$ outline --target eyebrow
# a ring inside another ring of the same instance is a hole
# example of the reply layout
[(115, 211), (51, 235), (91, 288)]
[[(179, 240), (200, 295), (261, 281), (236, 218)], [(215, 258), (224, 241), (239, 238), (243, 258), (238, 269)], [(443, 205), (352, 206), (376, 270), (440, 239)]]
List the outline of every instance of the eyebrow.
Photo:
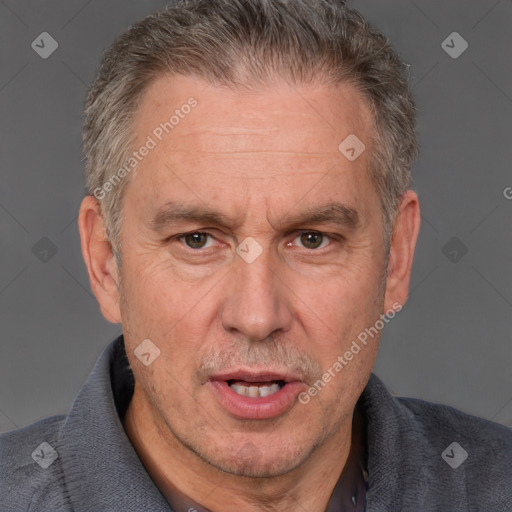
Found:
[(160, 231), (168, 225), (176, 224), (182, 222), (187, 222), (208, 225), (226, 226), (230, 224), (230, 219), (221, 213), (198, 207), (175, 202), (168, 202), (159, 210), (151, 221), (151, 226), (153, 230)]
[[(355, 209), (345, 204), (337, 202), (330, 202), (322, 205), (305, 209), (296, 214), (286, 214), (275, 222), (269, 222), (273, 228), (290, 229), (313, 224), (326, 223), (335, 224), (353, 230), (360, 225), (360, 216)], [(156, 231), (161, 231), (169, 225), (185, 222), (211, 226), (222, 226), (234, 229), (242, 225), (243, 220), (239, 219), (235, 220), (219, 212), (200, 207), (170, 201), (166, 203), (155, 215), (150, 222), (151, 228)]]
[(286, 216), (278, 222), (290, 227), (296, 227), (303, 225), (325, 223), (330, 223), (353, 229), (357, 228), (360, 222), (360, 218), (358, 212), (353, 208), (345, 204), (337, 202), (330, 202), (325, 204), (300, 211), (298, 214)]

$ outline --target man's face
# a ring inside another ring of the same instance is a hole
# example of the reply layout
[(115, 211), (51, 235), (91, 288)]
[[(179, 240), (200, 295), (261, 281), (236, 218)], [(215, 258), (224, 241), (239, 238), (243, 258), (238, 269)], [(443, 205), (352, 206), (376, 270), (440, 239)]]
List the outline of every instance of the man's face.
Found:
[[(367, 343), (306, 405), (297, 396), (311, 387), (351, 346), (352, 342), (388, 308), (381, 285), (385, 264), (380, 201), (368, 174), (372, 119), (364, 100), (351, 86), (290, 87), (282, 83), (257, 92), (236, 92), (191, 79), (165, 76), (156, 81), (145, 94), (136, 118), (137, 149), (151, 137), (157, 143), (141, 161), (125, 191), (122, 228), (121, 313), (127, 353), (139, 388), (163, 434), (191, 450), (212, 465), (230, 473), (260, 476), (280, 475), (300, 465), (318, 448), (335, 439), (351, 420), (353, 408), (368, 378), (377, 353), (377, 337)], [(353, 162), (337, 148), (352, 133), (367, 146), (365, 151)], [(134, 355), (135, 348), (147, 338), (160, 350), (160, 356), (147, 367)], [(179, 122), (159, 140), (154, 131), (192, 97), (197, 101), (196, 107), (180, 109)]]

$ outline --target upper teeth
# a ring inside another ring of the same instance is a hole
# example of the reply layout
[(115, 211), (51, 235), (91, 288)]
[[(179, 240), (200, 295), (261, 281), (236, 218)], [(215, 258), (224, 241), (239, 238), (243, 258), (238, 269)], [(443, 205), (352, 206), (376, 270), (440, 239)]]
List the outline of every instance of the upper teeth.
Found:
[(239, 384), (233, 384), (229, 387), (238, 394), (244, 396), (255, 397), (264, 397), (269, 396), (275, 393), (280, 389), (279, 384), (275, 383), (269, 386), (247, 386)]

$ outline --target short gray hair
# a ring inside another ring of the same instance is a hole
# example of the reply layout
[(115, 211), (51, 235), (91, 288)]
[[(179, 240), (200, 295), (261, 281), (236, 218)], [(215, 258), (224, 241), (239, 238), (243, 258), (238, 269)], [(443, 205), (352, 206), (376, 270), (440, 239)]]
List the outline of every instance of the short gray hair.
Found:
[[(388, 249), (397, 208), (404, 193), (410, 186), (410, 170), (417, 153), (417, 141), (415, 131), (415, 105), (407, 80), (407, 67), (393, 50), (388, 39), (371, 25), (356, 11), (339, 0), (184, 0), (135, 24), (122, 34), (106, 52), (97, 76), (86, 98), (83, 132), (87, 185), (90, 195), (97, 195), (125, 164), (133, 148), (133, 119), (142, 96), (155, 79), (166, 73), (204, 79), (214, 84), (226, 85), (234, 89), (264, 87), (281, 78), (295, 85), (319, 83), (331, 84), (350, 83), (365, 97), (373, 115), (375, 124), (373, 146), (369, 172), (380, 198), (385, 232), (384, 238)], [(127, 180), (123, 179), (103, 193), (100, 202), (108, 236), (116, 255), (120, 256), (120, 239), (122, 199)]]

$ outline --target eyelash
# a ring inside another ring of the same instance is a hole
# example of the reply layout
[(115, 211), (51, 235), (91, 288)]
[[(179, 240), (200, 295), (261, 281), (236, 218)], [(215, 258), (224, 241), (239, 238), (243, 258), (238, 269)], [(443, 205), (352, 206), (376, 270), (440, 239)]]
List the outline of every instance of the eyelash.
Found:
[[(206, 235), (215, 240), (217, 239), (211, 234), (205, 231), (193, 231), (174, 236), (173, 238), (180, 241), (185, 246), (187, 250), (197, 253), (205, 249), (209, 249), (211, 247), (195, 249), (186, 245), (184, 242), (184, 237), (191, 235)], [(287, 243), (287, 246), (298, 238), (307, 233), (310, 233), (322, 236), (324, 240), (325, 239), (330, 240), (328, 247), (334, 242), (336, 237), (332, 235), (320, 231), (312, 230), (303, 230), (298, 233), (292, 241)], [(319, 252), (327, 247), (321, 247), (313, 249), (309, 249), (305, 247), (302, 248), (308, 251)]]

